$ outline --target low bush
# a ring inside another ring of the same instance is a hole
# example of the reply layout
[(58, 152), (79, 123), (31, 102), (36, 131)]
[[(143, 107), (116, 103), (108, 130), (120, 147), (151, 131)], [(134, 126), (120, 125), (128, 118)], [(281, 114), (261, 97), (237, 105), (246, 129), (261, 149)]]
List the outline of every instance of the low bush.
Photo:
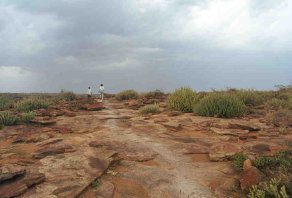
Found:
[(11, 125), (15, 125), (18, 121), (18, 117), (13, 114), (12, 112), (8, 111), (1, 111), (0, 114), (0, 125), (10, 126)]
[(277, 109), (287, 107), (287, 103), (286, 101), (282, 99), (273, 98), (265, 102), (265, 107), (269, 109)]
[(26, 112), (21, 114), (21, 121), (27, 123), (34, 119), (36, 115), (35, 113), (30, 111), (31, 112)]
[(292, 98), (292, 86), (277, 86), (278, 90), (276, 91), (275, 96), (276, 98), (284, 100), (288, 100)]
[(263, 182), (258, 185), (252, 186), (249, 190), (248, 198), (287, 198), (289, 197), (286, 191), (285, 185), (283, 185), (279, 179), (274, 178), (267, 182)]
[(153, 114), (158, 113), (159, 111), (159, 105), (157, 104), (151, 104), (147, 105), (143, 107), (140, 109), (140, 113), (143, 115), (152, 113)]
[(237, 117), (244, 115), (245, 111), (245, 106), (243, 102), (241, 101), (235, 96), (231, 94), (227, 93), (211, 93), (206, 96), (193, 106), (193, 111), (195, 115), (205, 116), (216, 117), (228, 118)]
[(275, 112), (270, 112), (266, 115), (266, 119), (275, 126), (280, 127), (284, 127), (286, 128), (292, 126), (292, 110), (285, 109), (281, 109)]
[(0, 95), (0, 111), (8, 110), (9, 109), (13, 107), (13, 103), (12, 99), (11, 99), (8, 97), (4, 95)]
[(165, 95), (166, 94), (161, 91), (157, 89), (156, 90), (147, 92), (148, 93), (144, 93), (143, 96), (147, 98), (158, 98)]
[(232, 164), (234, 169), (238, 172), (242, 171), (243, 170), (243, 166), (244, 162), (247, 158), (247, 156), (245, 154), (241, 153), (236, 153), (236, 154), (228, 158), (231, 160), (232, 160)]
[(233, 93), (246, 105), (255, 106), (264, 104), (264, 103), (267, 99), (267, 97), (265, 97), (265, 93), (263, 92), (252, 90), (238, 90)]
[(286, 104), (288, 109), (292, 110), (292, 98), (288, 99)]
[(73, 93), (75, 92), (62, 90), (61, 91), (59, 94), (60, 98), (65, 100), (68, 101), (72, 101), (76, 99), (77, 98), (76, 94)]
[(186, 87), (181, 87), (183, 88), (178, 89), (168, 97), (167, 101), (167, 105), (169, 109), (184, 112), (192, 112), (192, 107), (195, 101), (195, 97), (196, 95), (194, 91), (190, 88)]
[(1, 131), (4, 127), (4, 125), (2, 124), (0, 124), (0, 129)]
[(280, 167), (286, 169), (291, 169), (292, 167), (292, 151), (288, 150), (286, 151), (282, 151), (277, 153), (273, 156), (257, 156), (254, 162), (255, 167), (262, 170), (268, 167), (271, 168), (278, 168)]
[(32, 111), (38, 109), (43, 109), (41, 108), (47, 109), (50, 103), (50, 101), (41, 97), (36, 96), (32, 96), (19, 101), (15, 104), (15, 109), (20, 112), (27, 112)]
[(115, 95), (115, 99), (116, 99), (120, 101), (124, 100), (137, 99), (139, 95), (136, 91), (132, 90), (125, 90)]

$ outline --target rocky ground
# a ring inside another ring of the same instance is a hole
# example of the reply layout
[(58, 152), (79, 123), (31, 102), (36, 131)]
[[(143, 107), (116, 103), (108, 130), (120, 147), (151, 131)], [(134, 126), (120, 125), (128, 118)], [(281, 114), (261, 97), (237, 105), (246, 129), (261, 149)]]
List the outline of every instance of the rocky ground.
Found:
[(246, 197), (236, 187), (245, 189), (256, 182), (261, 176), (254, 167), (246, 162), (243, 173), (236, 173), (225, 157), (240, 152), (244, 152), (252, 157), (256, 154), (263, 154), (268, 155), (283, 149), (291, 149), (292, 141), (292, 135), (282, 134), (276, 127), (272, 126), (264, 119), (260, 117), (247, 117), (239, 119), (226, 119), (199, 117), (188, 114), (182, 114), (165, 110), (165, 100), (159, 100), (162, 112), (155, 115), (143, 116), (139, 115), (138, 108), (143, 105), (137, 101), (123, 102), (108, 100), (102, 106), (98, 104), (86, 105), (77, 111), (72, 111), (67, 108), (58, 106), (49, 110), (40, 110), (37, 117), (32, 124), (6, 127), (0, 132), (0, 198), (12, 197), (33, 198), (78, 197), (82, 198), (111, 197), (119, 198), (173, 197), (189, 198), (196, 197)]

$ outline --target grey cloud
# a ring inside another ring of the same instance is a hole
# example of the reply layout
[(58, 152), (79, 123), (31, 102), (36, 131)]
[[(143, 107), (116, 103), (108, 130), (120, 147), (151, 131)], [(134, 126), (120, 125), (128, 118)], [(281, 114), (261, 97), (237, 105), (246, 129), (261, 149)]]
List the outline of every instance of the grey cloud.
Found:
[[(89, 0), (59, 0), (43, 1), (21, 0), (7, 0), (0, 3), (0, 7), (7, 7), (28, 17), (21, 19), (17, 18), (20, 22), (31, 24), (33, 28), (28, 36), (21, 31), (17, 33), (24, 36), (21, 41), (27, 41), (31, 35), (39, 39), (30, 44), (41, 44), (43, 48), (32, 54), (23, 54), (15, 50), (7, 50), (6, 47), (0, 46), (0, 66), (10, 66), (29, 69), (34, 80), (28, 80), (26, 86), (14, 84), (10, 91), (43, 91), (56, 92), (63, 88), (79, 92), (83, 92), (88, 85), (96, 86), (103, 81), (108, 91), (113, 92), (128, 88), (133, 88), (142, 91), (158, 88), (168, 91), (181, 86), (191, 86), (196, 89), (201, 90), (213, 88), (236, 87), (257, 88), (262, 89), (273, 88), (273, 84), (282, 84), (289, 83), (292, 78), (292, 69), (288, 66), (292, 60), (291, 51), (266, 48), (272, 40), (264, 40), (260, 43), (254, 42), (246, 48), (225, 48), (224, 43), (219, 45), (220, 38), (206, 34), (196, 35), (202, 30), (195, 26), (190, 33), (184, 34), (186, 24), (191, 20), (190, 9), (196, 6), (201, 9), (207, 9), (211, 1), (189, 0), (177, 1), (179, 0), (159, 1), (162, 5), (153, 4), (145, 7), (141, 7), (133, 0), (122, 1), (118, 0), (101, 1)], [(250, 13), (261, 14), (273, 10), (278, 4), (273, 1), (254, 1), (249, 7)], [(0, 43), (1, 41), (1, 33), (7, 31), (7, 19), (0, 14)], [(13, 34), (8, 38), (12, 40), (18, 36)], [(257, 45), (261, 50), (253, 49), (253, 45)], [(14, 20), (17, 15), (12, 15), (10, 20)], [(5, 41), (1, 42), (8, 45), (12, 44)], [(24, 77), (21, 84), (26, 84)], [(17, 29), (18, 23), (12, 27)], [(283, 0), (281, 4), (288, 2)], [(287, 18), (287, 24), (291, 21)], [(2, 80), (2, 84), (8, 84)], [(213, 29), (216, 34), (217, 29)]]

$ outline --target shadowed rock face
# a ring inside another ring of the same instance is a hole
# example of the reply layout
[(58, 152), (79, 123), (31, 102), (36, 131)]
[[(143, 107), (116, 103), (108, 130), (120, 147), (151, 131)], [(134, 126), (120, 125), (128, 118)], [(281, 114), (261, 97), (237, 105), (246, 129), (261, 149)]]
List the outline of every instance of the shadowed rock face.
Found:
[[(239, 152), (245, 152), (250, 155), (257, 154), (270, 154), (284, 148), (283, 141), (284, 137), (277, 133), (272, 136), (270, 131), (277, 130), (268, 126), (256, 119), (224, 119), (200, 117), (162, 110), (161, 114), (142, 116), (138, 113), (138, 107), (151, 102), (151, 100), (127, 102), (127, 104), (111, 101), (103, 104), (84, 105), (80, 111), (76, 111), (82, 104), (76, 105), (75, 112), (71, 114), (70, 104), (39, 112), (39, 120), (44, 121), (55, 120), (52, 125), (44, 125), (40, 123), (31, 125), (22, 125), (4, 128), (1, 132), (0, 147), (0, 197), (11, 197), (21, 195), (22, 198), (49, 197), (77, 197), (84, 198), (107, 197), (169, 197), (217, 197), (235, 196), (228, 194), (236, 185), (238, 189), (235, 193), (240, 193), (239, 189), (246, 189), (262, 180), (263, 174), (249, 163), (246, 162), (242, 175), (235, 172), (230, 163), (225, 158)], [(291, 135), (285, 135), (285, 141), (292, 140)], [(70, 112), (66, 116), (66, 110)]]
[(0, 197), (6, 198), (15, 197), (20, 195), (26, 192), (28, 189), (45, 181), (45, 175), (40, 173), (34, 173), (28, 172), (27, 174), (26, 170), (19, 166), (10, 164), (8, 164), (2, 166), (0, 176), (1, 180), (0, 185)]

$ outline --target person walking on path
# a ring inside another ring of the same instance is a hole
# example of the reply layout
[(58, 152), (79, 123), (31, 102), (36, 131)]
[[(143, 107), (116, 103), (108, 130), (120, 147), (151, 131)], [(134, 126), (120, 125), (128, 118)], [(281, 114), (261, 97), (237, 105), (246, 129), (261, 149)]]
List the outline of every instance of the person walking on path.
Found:
[(88, 87), (87, 92), (87, 97), (90, 98), (91, 98), (92, 94), (92, 91), (90, 87)]
[(103, 84), (101, 84), (99, 88), (100, 97), (103, 102), (104, 96), (104, 89), (105, 89)]

